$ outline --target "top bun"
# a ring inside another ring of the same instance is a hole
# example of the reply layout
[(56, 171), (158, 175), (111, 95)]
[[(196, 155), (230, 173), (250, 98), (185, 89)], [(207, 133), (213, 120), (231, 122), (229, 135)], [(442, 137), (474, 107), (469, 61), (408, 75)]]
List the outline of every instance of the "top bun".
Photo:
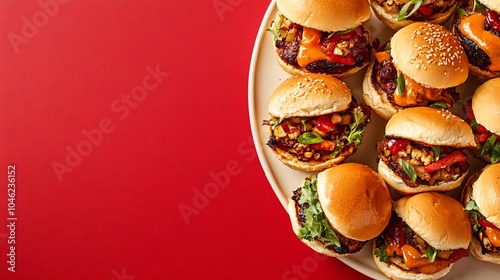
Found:
[(415, 22), (397, 31), (392, 38), (390, 42), (391, 48), (391, 54), (395, 65), (403, 73), (420, 84), (433, 88), (446, 88), (459, 86), (465, 82), (468, 76), (469, 69), (467, 57), (457, 38), (449, 31), (440, 25), (423, 22)]
[(471, 229), (468, 215), (461, 204), (454, 199), (444, 194), (429, 192), (409, 196), (405, 196), (394, 203), (394, 209), (397, 215), (405, 222), (423, 239), (431, 246), (439, 250), (451, 250), (463, 248), (468, 248), (471, 238)]
[(358, 26), (367, 21), (371, 16), (370, 7), (367, 0), (354, 0), (346, 1), (340, 0), (336, 1), (332, 0), (276, 0), (277, 8), (283, 15), (292, 21), (306, 27), (312, 28), (324, 31), (332, 32), (346, 30), (350, 28)]
[(472, 107), (477, 123), (481, 124), (490, 131), (496, 134), (500, 134), (500, 122), (498, 121), (500, 118), (500, 78), (496, 78), (487, 81), (477, 88), (472, 98)]
[(270, 98), (268, 106), (269, 112), (272, 117), (286, 118), (291, 117), (307, 117), (318, 116), (343, 111), (349, 108), (352, 98), (351, 92), (349, 88), (345, 83), (334, 77), (324, 74), (307, 74), (305, 75), (292, 77), (286, 80), (277, 87)]
[(483, 169), (478, 178), (472, 186), (472, 198), (476, 203), (479, 208), (481, 213), (485, 216), (486, 220), (492, 223), (496, 226), (500, 228), (500, 213), (499, 209), (500, 201), (500, 164), (490, 164)]
[(357, 163), (345, 163), (328, 169), (318, 174), (317, 178), (317, 188), (318, 198), (325, 215), (334, 229), (348, 238), (360, 241), (365, 241), (373, 238), (379, 235), (387, 225), (390, 219), (392, 206), (389, 190), (383, 179), (374, 171), (368, 166)]
[(480, 2), (484, 5), (490, 9), (496, 11), (494, 12), (500, 13), (500, 2), (497, 0), (481, 0)]
[(472, 148), (476, 146), (473, 132), (471, 128), (465, 121), (446, 110), (429, 107), (411, 107), (398, 112), (389, 120), (386, 126), (386, 136), (393, 137), (399, 137), (415, 141), (422, 142), (429, 145), (444, 146), (448, 146), (456, 148)]

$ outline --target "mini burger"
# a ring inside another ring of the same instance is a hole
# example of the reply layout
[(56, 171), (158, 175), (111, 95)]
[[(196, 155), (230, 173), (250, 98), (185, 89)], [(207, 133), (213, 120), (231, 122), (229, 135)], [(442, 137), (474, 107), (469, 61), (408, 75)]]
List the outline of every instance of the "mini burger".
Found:
[(468, 158), (464, 151), (465, 149), (474, 148), (476, 144), (472, 130), (465, 121), (446, 110), (428, 107), (418, 107), (406, 109), (395, 114), (388, 122), (386, 126), (385, 137), (377, 143), (378, 161), (378, 172), (392, 188), (401, 193), (408, 194), (430, 191), (446, 192), (458, 188), (469, 171)]
[(367, 241), (372, 239), (379, 235), (388, 224), (391, 214), (392, 203), (389, 191), (385, 183), (376, 172), (367, 166), (356, 163), (344, 163), (321, 172), (316, 176), (307, 177), (302, 183), (301, 187), (294, 191), (288, 205), (288, 212), (290, 216), (293, 229), (297, 236), (307, 245), (319, 253), (330, 256), (345, 256), (353, 254), (361, 250)]
[(268, 105), (270, 119), (263, 121), (263, 125), (269, 126), (269, 139), (267, 143), (279, 160), (291, 168), (304, 171), (319, 171), (340, 163), (356, 152), (357, 146), (361, 144), (364, 133), (364, 127), (370, 120), (370, 107), (358, 105), (352, 95), (350, 90), (346, 84), (334, 77), (322, 74), (308, 74), (301, 76), (291, 77), (278, 86), (271, 96)]
[(472, 237), (469, 252), (479, 260), (493, 263), (500, 264), (500, 164), (490, 164), (467, 181), (462, 193), (462, 201), (469, 215), (469, 219), (472, 226)]
[(459, 39), (467, 55), (471, 73), (483, 79), (487, 79), (496, 77), (500, 77), (500, 2), (496, 0), (469, 1), (464, 7), (458, 9), (458, 13), (452, 25), (452, 31)]
[(373, 243), (373, 257), (378, 268), (390, 279), (439, 279), (448, 273), (455, 262), (464, 257), (468, 256), (467, 248), (471, 239), (470, 225), (468, 220), (468, 216), (459, 202), (444, 194), (429, 192), (404, 197), (395, 202), (393, 206), (394, 211), (388, 226), (384, 231)]
[(396, 30), (415, 22), (428, 22), (438, 24), (443, 24), (451, 17), (457, 4), (457, 0), (368, 0), (377, 18), (390, 28)]
[(418, 22), (409, 25), (397, 31), (382, 51), (376, 53), (374, 62), (369, 65), (363, 81), (363, 98), (366, 104), (371, 106), (374, 111), (383, 118), (387, 120), (394, 114), (406, 107), (425, 106), (433, 106), (443, 108), (450, 108), (459, 95), (456, 91), (456, 87), (464, 83), (468, 76), (468, 62), (464, 51), (455, 37), (447, 30), (440, 25)]
[(297, 75), (307, 73), (321, 73), (330, 74), (337, 77), (346, 77), (355, 73), (364, 67), (372, 60), (372, 56), (369, 32), (364, 24), (372, 16), (367, 0), (353, 0), (349, 1), (337, 0), (276, 0), (278, 11), (275, 19), (268, 30), (274, 35), (274, 43), (276, 58), (281, 67), (290, 74)]
[(496, 78), (487, 81), (477, 88), (471, 99), (466, 106), (466, 110), (467, 114), (466, 119), (473, 130), (477, 144), (477, 148), (474, 152), (475, 156), (481, 159), (487, 163), (495, 163), (500, 162), (500, 78)]

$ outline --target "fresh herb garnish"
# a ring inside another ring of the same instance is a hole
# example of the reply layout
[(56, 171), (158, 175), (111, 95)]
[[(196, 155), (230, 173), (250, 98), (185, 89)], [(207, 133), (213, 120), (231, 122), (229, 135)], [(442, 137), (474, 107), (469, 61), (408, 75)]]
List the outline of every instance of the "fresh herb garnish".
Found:
[(378, 257), (380, 261), (385, 263), (389, 263), (389, 257), (387, 254), (386, 249), (386, 245), (385, 243), (380, 247), (375, 249), (374, 254)]
[(475, 118), (471, 120), (470, 124), (471, 128), (475, 131), (477, 131), (478, 125), (478, 124)]
[(431, 102), (430, 107), (432, 107), (440, 109), (447, 109), (448, 107), (447, 103), (443, 101), (440, 101), (432, 103)]
[(402, 73), (400, 73), (397, 78), (396, 80), (397, 86), (398, 91), (399, 95), (404, 96), (405, 94), (405, 83), (404, 74)]
[(434, 262), (436, 258), (438, 250), (429, 245), (428, 244), (426, 251), (427, 258), (432, 262)]
[(479, 154), (480, 156), (484, 155), (488, 155), (491, 162), (492, 163), (496, 163), (500, 161), (500, 143), (496, 142), (497, 138), (497, 134), (492, 134), (486, 141), (481, 148), (480, 147)]
[(468, 16), (468, 14), (464, 9), (457, 6), (456, 9), (456, 11), (457, 15), (462, 16), (466, 16), (464, 17)]
[(317, 193), (317, 181), (316, 176), (310, 179), (306, 179), (301, 191), (301, 196), (298, 203), (304, 206), (304, 213), (306, 220), (303, 224), (297, 235), (301, 239), (312, 241), (317, 240), (323, 243), (325, 247), (332, 245), (339, 247), (342, 247), (337, 237), (335, 232), (331, 227), (322, 210)]
[(486, 7), (481, 3), (477, 0), (474, 0), (473, 7), (473, 11), (480, 12), (478, 13), (485, 14), (486, 12)]
[(406, 160), (402, 159), (402, 167), (404, 172), (411, 180), (414, 184), (416, 182), (417, 176), (414, 169)]
[(480, 212), (479, 208), (475, 202), (474, 200), (470, 200), (467, 204), (465, 208), (466, 211), (473, 215), (473, 216), (475, 223), (473, 227), (473, 230), (477, 232), (481, 227), (478, 221), (478, 218), (480, 218), (483, 216)]
[(269, 31), (274, 37), (274, 41), (277, 41), (280, 37), (280, 33), (281, 27), (284, 17), (283, 15), (279, 14), (279, 18), (278, 21), (273, 21), (270, 26), (266, 31)]
[(435, 154), (435, 161), (439, 160), (441, 152), (441, 148), (438, 146), (433, 146), (432, 148)]
[(324, 141), (321, 136), (313, 132), (306, 132), (302, 134), (297, 138), (297, 140), (298, 142), (304, 144), (313, 144), (320, 143)]
[(349, 145), (353, 143), (357, 146), (361, 144), (364, 133), (363, 125), (364, 125), (367, 120), (367, 116), (362, 111), (361, 107), (356, 107), (353, 111), (354, 120), (355, 121), (350, 124), (350, 131), (348, 136), (347, 137), (347, 145)]
[(307, 124), (305, 119), (302, 119), (301, 122), (303, 127), (303, 131), (306, 131), (307, 129)]
[[(406, 20), (406, 19), (410, 17), (416, 12), (423, 2), (423, 0), (411, 0), (403, 6), (400, 12), (398, 17), (398, 21)], [(413, 9), (408, 13), (407, 12), (411, 5), (414, 5)]]

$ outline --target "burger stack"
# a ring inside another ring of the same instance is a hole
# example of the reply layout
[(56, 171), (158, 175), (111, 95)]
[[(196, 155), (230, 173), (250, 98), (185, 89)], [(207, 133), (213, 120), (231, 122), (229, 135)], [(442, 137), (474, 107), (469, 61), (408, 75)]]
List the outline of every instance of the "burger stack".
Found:
[[(498, 1), (483, 1), (371, 0), (346, 1), (336, 0), (277, 0), (277, 15), (267, 31), (272, 34), (277, 63), (291, 76), (280, 84), (271, 95), (269, 101), (269, 119), (262, 121), (269, 134), (267, 144), (279, 161), (294, 170), (310, 172), (289, 198), (288, 208), (293, 230), (300, 240), (315, 251), (329, 256), (342, 257), (357, 253), (370, 241), (373, 259), (380, 271), (392, 279), (438, 279), (447, 274), (455, 263), (470, 254), (483, 261), (500, 263), (500, 127), (500, 78), (495, 78), (498, 73), (497, 60), (500, 56), (500, 26)], [(378, 164), (377, 171), (361, 163), (345, 161), (358, 150), (371, 119), (371, 110), (385, 123), (384, 137), (373, 148)], [(392, 36), (382, 47), (371, 36), (368, 23), (372, 9), (378, 20), (392, 30)], [(357, 101), (343, 79), (362, 72), (363, 104)], [(472, 92), (461, 93), (458, 88), (469, 79), (476, 79), (481, 85)], [(470, 160), (482, 162), (480, 170), (471, 169)], [(482, 33), (472, 38), (466, 37), (477, 31)]]

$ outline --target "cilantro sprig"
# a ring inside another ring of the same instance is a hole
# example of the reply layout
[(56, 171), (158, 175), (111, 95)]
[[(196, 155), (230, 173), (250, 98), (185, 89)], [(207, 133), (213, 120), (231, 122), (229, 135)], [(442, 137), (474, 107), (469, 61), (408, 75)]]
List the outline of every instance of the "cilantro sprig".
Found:
[(302, 227), (299, 231), (297, 236), (301, 239), (312, 241), (317, 240), (323, 243), (325, 247), (333, 245), (341, 247), (339, 240), (336, 235), (335, 231), (331, 227), (327, 219), (324, 214), (319, 201), (317, 193), (317, 180), (315, 176), (310, 179), (306, 179), (301, 191), (301, 196), (298, 202), (299, 204), (304, 205), (304, 213), (306, 220), (302, 225)]
[(279, 15), (279, 19), (272, 22), (270, 26), (266, 31), (269, 31), (272, 35), (273, 33), (274, 41), (277, 41), (280, 37), (281, 26), (284, 19), (284, 16), (280, 14)]
[(386, 245), (385, 243), (380, 246), (380, 247), (375, 249), (374, 254), (374, 255), (378, 257), (380, 261), (385, 263), (389, 263), (390, 258), (389, 257), (387, 254), (386, 249)]
[(496, 163), (500, 161), (500, 143), (496, 142), (497, 138), (497, 134), (492, 134), (486, 141), (481, 148), (480, 147), (479, 154), (480, 156), (484, 155), (488, 155), (491, 162), (492, 163)]
[(429, 245), (428, 244), (426, 251), (427, 258), (432, 262), (434, 262), (436, 258), (438, 250)]
[(475, 222), (474, 227), (473, 225), (473, 230), (476, 232), (480, 230), (481, 226), (479, 223), (478, 219), (483, 217), (483, 216), (480, 212), (479, 208), (475, 202), (474, 200), (470, 200), (467, 204), (465, 208), (465, 209), (468, 213), (472, 214)]
[(362, 111), (361, 107), (356, 107), (353, 111), (354, 120), (355, 121), (350, 124), (350, 131), (348, 136), (347, 137), (347, 145), (349, 145), (353, 143), (357, 146), (361, 144), (364, 133), (363, 125), (365, 124), (367, 120), (367, 116)]

